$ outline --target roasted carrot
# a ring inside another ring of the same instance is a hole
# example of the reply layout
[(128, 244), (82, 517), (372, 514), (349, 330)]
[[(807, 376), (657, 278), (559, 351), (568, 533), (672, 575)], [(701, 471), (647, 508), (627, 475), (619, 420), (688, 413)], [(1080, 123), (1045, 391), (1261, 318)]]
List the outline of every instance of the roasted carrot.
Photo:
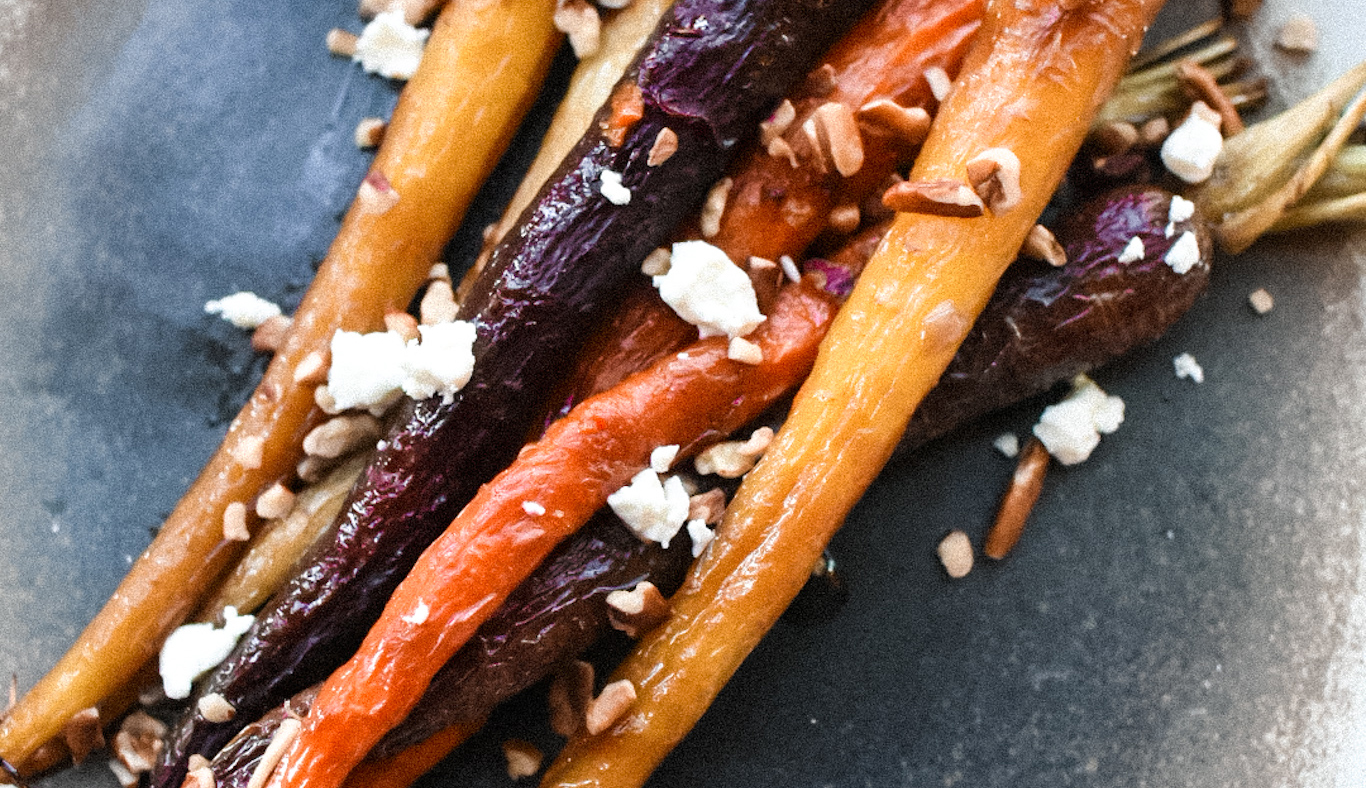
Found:
[[(935, 102), (923, 73), (934, 66), (954, 75), (980, 24), (986, 0), (888, 0), (836, 44), (790, 100), (793, 112), (780, 139), (798, 159), (796, 167), (785, 155), (773, 155), (761, 145), (732, 166), (732, 187), (715, 236), (706, 239), (726, 252), (732, 261), (743, 266), (752, 255), (775, 262), (783, 255), (799, 256), (828, 225), (830, 211), (837, 205), (856, 206), (875, 191), (896, 168), (909, 162), (920, 140), (865, 120), (861, 134), (862, 166), (850, 178), (816, 161), (804, 126), (820, 106), (834, 102), (854, 114), (874, 100), (883, 99), (907, 109), (932, 109)], [(696, 336), (694, 329), (677, 318), (645, 283), (635, 287), (609, 322), (591, 338), (573, 375), (567, 398), (577, 400), (608, 387)]]
[(813, 285), (789, 287), (751, 339), (762, 349), (763, 361), (755, 366), (728, 359), (725, 338), (704, 339), (609, 391), (584, 402), (521, 453), (513, 464), (480, 491), (401, 583), (355, 656), (328, 679), (314, 702), (298, 739), (273, 779), (272, 785), (325, 788), (338, 782), (417, 702), (434, 674), (553, 547), (604, 505), (608, 496), (649, 465), (651, 451), (660, 446), (678, 444), (684, 457), (701, 443), (728, 434), (753, 419), (808, 371), (820, 332), (811, 330), (832, 318), (835, 300)]
[(745, 479), (710, 548), (673, 601), (673, 616), (646, 636), (613, 676), (634, 683), (638, 697), (625, 716), (601, 735), (574, 738), (546, 774), (543, 786), (639, 786), (689, 729), (801, 587), (819, 553), (892, 452), (916, 404), (937, 379), (1061, 179), (1098, 107), (1119, 76), (1160, 4), (1157, 0), (1071, 1), (1011, 0), (990, 5), (982, 35), (943, 105), (910, 177), (913, 183), (942, 178), (963, 182), (967, 162), (989, 148), (1004, 148), (1020, 152), (1020, 202), (1013, 208), (971, 219), (903, 213), (872, 259), (823, 342), (816, 367), (798, 394), (790, 416), (763, 460)]
[(34, 687), (0, 725), (0, 758), (19, 763), (56, 734), (73, 714), (98, 702), (124, 684), (159, 648), (164, 637), (188, 615), (241, 550), (241, 543), (223, 539), (223, 512), (231, 502), (248, 502), (275, 480), (291, 477), (302, 454), (301, 439), (317, 421), (308, 367), (324, 357), (335, 329), (374, 330), (387, 311), (406, 307), (534, 97), (560, 37), (549, 21), (554, 4), (548, 0), (455, 0), (443, 12), (428, 43), (422, 67), (405, 88), (370, 173), (382, 175), (400, 198), (391, 209), (379, 214), (358, 203), (348, 212), (333, 246), (295, 316), (292, 331), (220, 447), (107, 604), (54, 669)]
[(482, 721), (473, 721), (453, 724), (423, 741), (387, 758), (362, 762), (347, 776), (342, 788), (406, 788), (431, 769), (482, 727)]

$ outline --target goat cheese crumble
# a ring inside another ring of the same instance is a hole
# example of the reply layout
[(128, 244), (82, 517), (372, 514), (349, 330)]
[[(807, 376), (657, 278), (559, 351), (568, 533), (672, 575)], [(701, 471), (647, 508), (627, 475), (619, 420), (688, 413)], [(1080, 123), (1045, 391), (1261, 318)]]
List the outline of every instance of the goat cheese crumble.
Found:
[(338, 411), (357, 408), (383, 411), (403, 393), (414, 399), (424, 399), (440, 394), (449, 401), (469, 380), (473, 370), (474, 360), (472, 349), (476, 333), (473, 324), (463, 321), (419, 326), (420, 339), (406, 341), (396, 332), (375, 332), (364, 334), (339, 330), (335, 333), (331, 344), (332, 362), (329, 370), (327, 387)]
[(1194, 233), (1186, 230), (1173, 244), (1164, 257), (1164, 262), (1178, 274), (1186, 275), (1200, 260), (1200, 253), (1198, 241)]
[(282, 311), (279, 306), (249, 291), (241, 291), (219, 299), (207, 301), (204, 306), (204, 311), (209, 314), (215, 314), (239, 328), (248, 330), (257, 328), (268, 319), (281, 315)]
[(1051, 455), (1064, 465), (1077, 464), (1087, 459), (1099, 442), (1101, 434), (1110, 434), (1117, 430), (1124, 418), (1124, 402), (1119, 397), (1108, 395), (1085, 374), (1074, 377), (1072, 391), (1061, 401), (1045, 409), (1033, 431)]
[(400, 11), (386, 11), (378, 14), (365, 27), (356, 42), (356, 51), (353, 58), (368, 73), (377, 73), (386, 78), (404, 80), (411, 79), (419, 65), (430, 31), (416, 28), (405, 21)]
[(700, 338), (724, 335), (732, 338), (749, 334), (765, 319), (758, 306), (756, 293), (748, 276), (738, 267), (733, 264), (723, 250), (705, 241), (687, 241), (673, 244), (671, 262), (668, 273), (652, 277), (652, 281), (664, 301), (685, 321), (698, 327)]
[(1180, 379), (1191, 379), (1196, 385), (1204, 382), (1204, 370), (1190, 353), (1184, 352), (1173, 358), (1174, 374)]
[(1128, 242), (1117, 258), (1119, 263), (1125, 264), (1142, 261), (1146, 252), (1144, 244), (1140, 236), (1133, 236)]
[(623, 185), (623, 174), (605, 168), (600, 174), (600, 193), (610, 202), (615, 205), (622, 206), (630, 203), (632, 194), (629, 188)]
[(173, 631), (163, 644), (159, 657), (159, 669), (166, 697), (177, 700), (188, 698), (195, 680), (218, 665), (229, 655), (239, 639), (252, 625), (255, 616), (238, 614), (234, 606), (226, 606), (223, 612), (224, 625), (220, 628), (210, 622), (186, 624)]
[(690, 498), (679, 477), (671, 476), (663, 480), (653, 468), (647, 468), (633, 477), (630, 483), (610, 495), (607, 500), (610, 508), (636, 536), (644, 541), (657, 541), (665, 548), (686, 522), (690, 508)]
[(1222, 150), (1223, 139), (1217, 119), (1218, 115), (1202, 102), (1196, 102), (1184, 122), (1171, 132), (1161, 147), (1160, 157), (1165, 167), (1183, 181), (1193, 184), (1205, 181), (1212, 175), (1215, 162)]

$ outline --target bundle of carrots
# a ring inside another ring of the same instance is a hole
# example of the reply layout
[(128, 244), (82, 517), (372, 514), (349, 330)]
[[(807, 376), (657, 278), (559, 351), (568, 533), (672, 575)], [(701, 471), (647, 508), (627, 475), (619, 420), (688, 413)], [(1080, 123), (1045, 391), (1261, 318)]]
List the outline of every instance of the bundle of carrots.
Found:
[[(702, 236), (747, 268), (765, 306), (766, 320), (748, 339), (756, 355), (738, 358), (723, 338), (699, 340), (642, 286), (590, 343), (568, 385), (574, 407), (468, 501), (441, 501), (458, 515), (399, 585), (354, 656), (324, 682), (293, 740), (284, 740), (252, 784), (330, 786), (375, 780), (386, 767), (406, 781), (469, 734), (478, 720), (453, 725), (399, 759), (361, 764), (368, 751), (417, 704), (430, 680), (544, 558), (668, 445), (684, 458), (747, 425), (810, 373), (772, 447), (746, 479), (664, 623), (646, 635), (613, 677), (636, 693), (627, 714), (604, 731), (579, 732), (546, 775), (545, 785), (639, 785), (686, 732), (800, 588), (821, 550), (895, 447), (919, 401), (934, 384), (1040, 215), (1161, 0), (994, 3), (984, 10), (976, 0), (899, 0), (868, 16), (765, 124), (763, 144), (707, 197), (725, 208), (681, 235)], [(111, 604), (62, 663), (0, 723), (0, 758), (29, 770), (46, 765), (31, 758), (80, 710), (113, 700), (198, 601), (179, 594), (181, 586), (212, 588), (241, 547), (222, 537), (224, 511), (292, 472), (302, 435), (322, 419), (313, 406), (314, 375), (336, 328), (375, 329), (412, 299), (437, 253), (537, 82), (557, 37), (542, 6), (457, 2), (442, 13), (420, 76), (409, 88), (372, 171), (402, 197), (386, 212), (355, 208), (265, 379), (215, 459)], [(691, 100), (644, 81), (634, 94), (619, 87), (577, 151), (583, 158), (550, 186), (466, 290), (488, 323), (506, 319), (500, 287), (536, 289), (537, 226), (610, 166), (619, 166), (638, 199), (653, 199), (649, 177), (626, 153), (647, 148), (628, 134), (708, 144), (705, 133), (679, 126)], [(883, 201), (900, 212), (842, 309), (824, 275), (776, 285), (774, 258), (798, 254), (825, 232), (845, 237), (860, 221), (860, 212), (918, 147), (935, 100), (922, 74), (928, 66), (953, 72), (975, 34), (979, 37), (942, 105), (908, 180), (888, 189)], [(496, 103), (501, 118), (479, 156), (437, 133), (478, 100)], [(493, 91), (433, 104), (421, 74), (461, 74), (468, 91)], [(372, 485), (388, 484), (410, 433), (400, 432), (367, 472)], [(450, 415), (429, 400), (403, 413), (429, 431), (445, 430)], [(685, 8), (662, 28), (664, 37), (694, 38), (701, 15)], [(413, 160), (447, 161), (451, 180), (429, 180)], [(470, 72), (494, 61), (525, 89), (508, 101), (504, 74)], [(611, 223), (586, 221), (566, 238), (578, 243)], [(373, 500), (362, 486), (345, 509), (353, 513)], [(740, 122), (727, 118), (706, 129), (722, 136)], [(648, 74), (668, 52), (631, 72)], [(118, 644), (117, 659), (94, 642)], [(492, 58), (504, 45), (519, 57)], [(422, 514), (451, 521), (445, 508)]]

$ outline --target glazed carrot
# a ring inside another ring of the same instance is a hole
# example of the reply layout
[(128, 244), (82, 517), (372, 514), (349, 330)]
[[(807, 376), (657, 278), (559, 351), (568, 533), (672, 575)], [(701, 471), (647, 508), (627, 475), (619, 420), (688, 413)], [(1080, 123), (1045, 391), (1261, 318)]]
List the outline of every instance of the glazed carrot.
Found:
[[(731, 167), (732, 186), (716, 234), (706, 240), (724, 250), (733, 262), (743, 266), (752, 255), (774, 261), (785, 255), (799, 256), (827, 227), (832, 208), (858, 205), (875, 192), (895, 169), (908, 163), (920, 141), (864, 121), (861, 134), (862, 166), (849, 177), (817, 162), (803, 127), (821, 105), (835, 102), (857, 116), (859, 109), (875, 99), (887, 99), (904, 108), (932, 109), (935, 102), (923, 73), (931, 66), (955, 74), (980, 25), (986, 0), (888, 0), (867, 16), (833, 48), (790, 99), (794, 112), (782, 139), (797, 158), (797, 167), (785, 155), (772, 155), (761, 145)], [(571, 379), (575, 401), (604, 389), (696, 336), (694, 330), (675, 316), (644, 282), (639, 284), (603, 328), (595, 333)]]
[(406, 788), (431, 769), (482, 727), (482, 721), (472, 721), (453, 724), (420, 743), (412, 746), (395, 755), (379, 760), (368, 760), (358, 765), (344, 781), (343, 788)]
[(617, 490), (648, 465), (654, 448), (675, 443), (684, 457), (700, 443), (732, 432), (758, 415), (809, 371), (822, 326), (834, 316), (834, 298), (805, 283), (788, 288), (751, 339), (762, 349), (763, 361), (753, 366), (728, 359), (726, 338), (704, 339), (615, 388), (585, 402), (551, 426), (541, 440), (526, 447), (511, 466), (483, 488), (421, 558), (396, 591), (354, 657), (329, 678), (314, 701), (298, 739), (271, 781), (273, 785), (331, 788), (416, 704), (435, 673), (560, 540), (582, 525)]
[(293, 475), (303, 437), (318, 420), (308, 368), (323, 358), (335, 329), (375, 330), (388, 310), (406, 308), (479, 186), (497, 160), (538, 89), (560, 37), (551, 23), (552, 0), (455, 0), (444, 11), (433, 30), (421, 68), (405, 89), (370, 173), (383, 176), (400, 200), (382, 214), (354, 204), (296, 315), (292, 331), (220, 447), (107, 604), (54, 669), (32, 689), (0, 725), (0, 758), (19, 763), (59, 732), (73, 714), (112, 693), (157, 652), (164, 637), (198, 606), (199, 598), (241, 552), (242, 544), (223, 539), (223, 512), (231, 502), (249, 502), (270, 483)]
[(1119, 76), (1160, 4), (1158, 0), (1071, 1), (1009, 0), (991, 4), (982, 34), (938, 116), (911, 176), (913, 182), (939, 178), (964, 180), (966, 163), (986, 149), (1001, 147), (1020, 152), (1021, 201), (1014, 208), (972, 219), (903, 214), (870, 262), (823, 343), (815, 369), (800, 390), (789, 418), (763, 460), (746, 478), (718, 530), (718, 536), (673, 601), (672, 618), (646, 636), (613, 676), (635, 684), (638, 698), (626, 715), (605, 733), (573, 739), (546, 774), (544, 786), (637, 786), (682, 738), (801, 587), (820, 552), (891, 453), (917, 403), (938, 378), (1051, 195), (1081, 143), (1091, 118)]

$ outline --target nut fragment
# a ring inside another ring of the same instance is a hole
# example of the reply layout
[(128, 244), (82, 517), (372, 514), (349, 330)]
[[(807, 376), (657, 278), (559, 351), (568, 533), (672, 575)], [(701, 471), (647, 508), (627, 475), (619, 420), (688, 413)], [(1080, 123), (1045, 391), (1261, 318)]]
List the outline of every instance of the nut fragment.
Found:
[(747, 365), (757, 365), (763, 363), (763, 352), (760, 346), (742, 337), (734, 337), (729, 340), (727, 358)]
[(510, 739), (502, 742), (502, 748), (507, 766), (507, 775), (514, 780), (534, 776), (540, 769), (544, 756), (543, 752), (533, 744), (524, 740)]
[(316, 405), (325, 413), (329, 415), (336, 415), (342, 412), (343, 409), (339, 407), (334, 396), (331, 393), (329, 388), (324, 384), (316, 387), (314, 391), (314, 400)]
[(1222, 134), (1226, 137), (1231, 137), (1239, 133), (1245, 128), (1238, 112), (1232, 101), (1218, 85), (1216, 77), (1208, 70), (1192, 59), (1185, 59), (1178, 64), (1176, 73), (1178, 81), (1184, 91), (1192, 98), (1203, 102), (1219, 117)]
[(363, 213), (384, 214), (398, 204), (400, 197), (383, 174), (377, 171), (372, 171), (363, 180), (357, 195), (357, 204)]
[(973, 564), (973, 550), (969, 537), (962, 530), (953, 530), (938, 545), (937, 552), (944, 569), (951, 578), (957, 579), (965, 576), (971, 571)]
[(581, 59), (595, 54), (599, 50), (601, 39), (601, 21), (596, 8), (585, 0), (558, 0), (553, 17), (553, 21), (556, 28), (567, 35), (575, 56)]
[(199, 714), (208, 722), (218, 724), (230, 721), (236, 715), (236, 710), (220, 693), (210, 693), (203, 696), (197, 701), (196, 708)]
[(429, 282), (419, 306), (419, 312), (421, 323), (427, 326), (453, 322), (458, 314), (458, 307), (455, 301), (453, 286), (449, 280), (435, 279)]
[(591, 664), (576, 659), (557, 673), (549, 689), (548, 698), (551, 728), (557, 733), (567, 737), (576, 734), (583, 726), (588, 707), (593, 699), (594, 672)]
[(994, 560), (1003, 560), (1017, 543), (1023, 531), (1028, 517), (1040, 495), (1049, 465), (1050, 455), (1042, 442), (1036, 438), (1031, 438), (1022, 451), (1008, 489), (1003, 498), (995, 520), (988, 533), (983, 546), (984, 555)]
[(677, 152), (679, 143), (677, 135), (673, 130), (665, 127), (658, 132), (647, 157), (647, 165), (651, 167), (657, 166), (665, 162)]
[(206, 765), (188, 769), (185, 780), (182, 784), (181, 788), (216, 788), (216, 781), (211, 767)]
[(795, 151), (789, 143), (782, 137), (777, 137), (768, 143), (766, 149), (768, 155), (774, 158), (786, 158), (793, 169), (799, 167), (799, 161)]
[(1044, 261), (1054, 267), (1062, 267), (1068, 262), (1065, 250), (1052, 233), (1047, 228), (1040, 224), (1036, 224), (1029, 232), (1020, 251), (1021, 255), (1028, 258)]
[(727, 176), (719, 180), (709, 191), (700, 213), (699, 223), (702, 236), (706, 238), (714, 238), (720, 231), (720, 227), (729, 193), (733, 185), (733, 180)]
[(318, 351), (313, 351), (304, 356), (295, 368), (293, 375), (294, 382), (299, 384), (312, 383), (322, 383), (326, 381), (329, 363), (326, 356)]
[(830, 212), (828, 220), (831, 229), (839, 233), (845, 234), (850, 233), (857, 229), (860, 223), (860, 211), (858, 205), (851, 203), (846, 203), (835, 206)]
[(335, 417), (316, 427), (304, 437), (303, 448), (306, 455), (330, 459), (341, 457), (376, 441), (381, 436), (381, 426), (379, 420), (368, 414), (355, 414)]
[(124, 720), (114, 738), (113, 745), (113, 753), (118, 762), (132, 774), (139, 775), (151, 770), (155, 765), (160, 754), (164, 748), (164, 739), (168, 730), (164, 724), (142, 711), (135, 711)]
[(980, 198), (993, 213), (1005, 212), (1017, 206), (1022, 199), (1020, 180), (1021, 172), (1019, 158), (1009, 149), (997, 147), (984, 150), (967, 162), (966, 167), (969, 182)]
[(716, 444), (701, 452), (694, 460), (694, 466), (697, 472), (702, 475), (715, 474), (724, 478), (738, 478), (749, 471), (771, 442), (774, 434), (772, 428), (760, 427), (753, 432), (747, 441), (729, 441)]
[(280, 724), (252, 774), (246, 788), (264, 788), (272, 773), (280, 762), (302, 728), (302, 723), (298, 718), (287, 716)]
[(359, 121), (354, 132), (354, 142), (357, 148), (364, 150), (379, 147), (388, 125), (381, 117), (366, 117)]
[(832, 166), (842, 176), (849, 177), (857, 173), (863, 164), (864, 152), (858, 125), (850, 108), (841, 102), (828, 102), (818, 107), (802, 126), (803, 131), (823, 166)]
[(714, 488), (705, 492), (691, 496), (689, 500), (689, 507), (688, 520), (701, 520), (708, 525), (719, 523), (726, 507), (726, 496), (724, 491), (719, 488)]
[(1302, 13), (1296, 13), (1286, 20), (1278, 31), (1275, 43), (1277, 47), (1285, 51), (1300, 54), (1312, 53), (1318, 49), (1319, 43), (1319, 35), (1317, 27), (1312, 17)]
[(1171, 130), (1170, 123), (1164, 116), (1158, 116), (1144, 123), (1139, 130), (1140, 140), (1144, 145), (1152, 147), (1160, 145), (1166, 138)]
[(637, 693), (633, 683), (627, 678), (605, 685), (602, 691), (588, 706), (585, 722), (585, 730), (591, 735), (596, 735), (605, 731), (624, 716), (636, 699)]
[(922, 213), (942, 216), (966, 218), (981, 216), (986, 208), (983, 201), (973, 189), (964, 183), (948, 179), (902, 181), (890, 187), (883, 193), (882, 204), (892, 211)]
[(265, 519), (278, 519), (286, 516), (292, 510), (296, 495), (281, 483), (277, 482), (258, 496), (255, 506), (255, 511), (258, 517)]
[(925, 69), (923, 74), (936, 101), (943, 102), (952, 88), (952, 80), (944, 69), (938, 66), (932, 66)]
[(256, 352), (277, 352), (282, 345), (292, 324), (292, 319), (283, 315), (275, 315), (265, 319), (252, 333), (251, 346)]
[(642, 273), (648, 276), (658, 276), (666, 274), (669, 270), (671, 265), (671, 252), (668, 248), (660, 247), (652, 251), (644, 260), (641, 267)]
[(1249, 295), (1249, 303), (1252, 309), (1259, 315), (1264, 315), (1270, 312), (1274, 307), (1274, 298), (1265, 288), (1258, 288)]
[(616, 590), (609, 593), (605, 599), (609, 609), (609, 621), (612, 627), (623, 632), (629, 637), (634, 638), (662, 623), (668, 618), (670, 611), (669, 604), (657, 587), (648, 581), (642, 581), (629, 591)]
[(71, 753), (73, 761), (78, 765), (94, 750), (103, 747), (105, 743), (100, 722), (99, 712), (96, 707), (89, 707), (74, 714), (63, 728), (62, 737)]
[(237, 463), (247, 469), (257, 469), (261, 467), (264, 449), (264, 438), (259, 435), (247, 435), (232, 443), (229, 452)]
[(231, 541), (249, 541), (250, 533), (247, 527), (246, 520), (247, 510), (245, 504), (241, 502), (231, 502), (224, 509), (222, 530), (224, 539)]
[(866, 127), (888, 134), (907, 147), (921, 144), (926, 137), (932, 120), (927, 111), (919, 107), (904, 107), (892, 100), (883, 98), (867, 102), (857, 110), (856, 119)]
[(339, 28), (335, 28), (328, 31), (326, 38), (326, 45), (331, 54), (341, 57), (353, 57), (357, 52), (358, 35)]
[(760, 122), (760, 143), (767, 146), (774, 140), (782, 136), (790, 127), (796, 116), (795, 108), (790, 100), (785, 98), (769, 118)]
[(418, 320), (411, 315), (405, 312), (394, 311), (386, 313), (384, 320), (386, 330), (394, 333), (403, 338), (405, 342), (419, 339)]
[(1103, 123), (1093, 128), (1088, 136), (1090, 143), (1096, 147), (1101, 153), (1109, 155), (1125, 152), (1134, 146), (1140, 140), (1140, 131), (1130, 122), (1119, 120), (1112, 120)]

